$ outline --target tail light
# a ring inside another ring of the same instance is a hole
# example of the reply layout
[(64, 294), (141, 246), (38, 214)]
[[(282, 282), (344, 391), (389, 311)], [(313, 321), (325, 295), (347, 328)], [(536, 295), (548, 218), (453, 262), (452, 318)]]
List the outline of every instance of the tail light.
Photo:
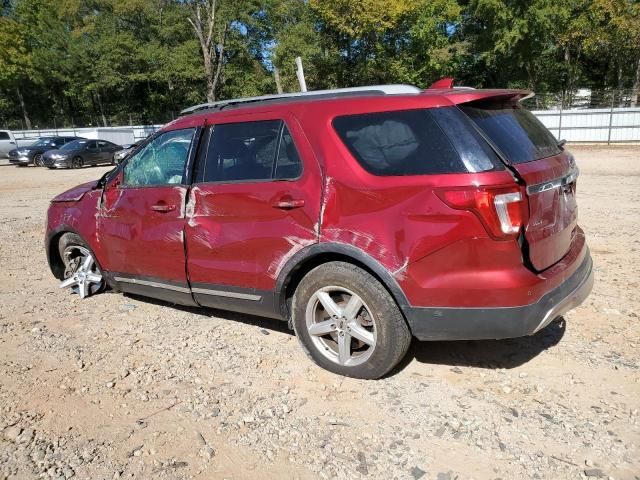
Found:
[(478, 216), (490, 235), (496, 239), (509, 239), (517, 237), (521, 229), (526, 223), (527, 210), (526, 199), (519, 187), (474, 187), (465, 188), (443, 189), (436, 192), (439, 197), (451, 208), (471, 211)]

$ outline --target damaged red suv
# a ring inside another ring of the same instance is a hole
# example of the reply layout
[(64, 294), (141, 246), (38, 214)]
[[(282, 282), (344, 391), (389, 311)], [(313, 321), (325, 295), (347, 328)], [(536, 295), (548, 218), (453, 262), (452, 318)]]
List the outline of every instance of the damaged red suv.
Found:
[(542, 124), (518, 103), (530, 93), (519, 90), (429, 89), (392, 85), (233, 100), (194, 107), (143, 143), (116, 168), (100, 180), (74, 188), (53, 199), (48, 214), (46, 249), (52, 273), (84, 298), (107, 287), (185, 305), (213, 307), (289, 321), (306, 353), (320, 366), (346, 376), (378, 379), (394, 367), (406, 354), (412, 336), (424, 340), (495, 339), (532, 335), (586, 298), (593, 285), (592, 263), (582, 229), (577, 225), (576, 182), (578, 171), (573, 158)]

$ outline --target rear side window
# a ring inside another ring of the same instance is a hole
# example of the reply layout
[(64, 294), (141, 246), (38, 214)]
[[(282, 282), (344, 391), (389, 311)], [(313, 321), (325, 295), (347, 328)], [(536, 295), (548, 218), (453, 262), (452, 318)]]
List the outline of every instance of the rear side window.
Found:
[(480, 172), (500, 168), (498, 160), (493, 152), (468, 121), (454, 106), (438, 109), (422, 109), (364, 114), (334, 118), (333, 125), (342, 140), (362, 166), (373, 175), (388, 176)]
[(530, 112), (518, 104), (493, 102), (469, 104), (460, 106), (461, 110), (469, 116), (505, 156), (508, 161), (514, 164), (518, 164), (559, 154), (561, 150), (556, 139), (546, 127)]
[(9, 136), (8, 132), (6, 132), (0, 131), (0, 140), (10, 140), (10, 136)]
[(280, 120), (270, 120), (216, 125), (213, 129), (208, 146), (204, 170), (199, 176), (199, 181), (216, 182), (256, 181), (294, 179), (300, 176), (302, 169), (300, 158), (292, 138), (285, 124)]

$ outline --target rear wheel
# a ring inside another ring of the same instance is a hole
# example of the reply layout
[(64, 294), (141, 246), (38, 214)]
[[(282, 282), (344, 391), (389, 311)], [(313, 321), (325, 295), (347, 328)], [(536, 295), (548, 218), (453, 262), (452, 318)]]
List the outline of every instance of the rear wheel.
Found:
[(36, 154), (34, 157), (34, 164), (36, 167), (40, 167), (44, 166), (43, 158), (42, 154)]
[(366, 379), (380, 378), (392, 369), (405, 356), (412, 338), (403, 316), (391, 295), (375, 277), (356, 266), (343, 262), (330, 262), (315, 268), (302, 279), (294, 295), (292, 307), (294, 330), (305, 352), (320, 366), (335, 373), (347, 376)]
[(79, 156), (77, 156), (72, 159), (71, 167), (75, 169), (80, 168), (83, 166), (83, 159)]
[(64, 264), (64, 280), (60, 283), (60, 288), (70, 288), (82, 298), (99, 292), (104, 289), (105, 283), (99, 268), (90, 250), (83, 240), (77, 235), (73, 233), (65, 233), (61, 238), (58, 245), (59, 252)]

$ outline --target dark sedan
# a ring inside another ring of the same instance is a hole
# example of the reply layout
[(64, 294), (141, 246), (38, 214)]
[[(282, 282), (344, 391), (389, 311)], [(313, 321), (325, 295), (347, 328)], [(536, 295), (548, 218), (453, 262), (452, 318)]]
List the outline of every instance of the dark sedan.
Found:
[(107, 163), (115, 164), (114, 154), (122, 149), (122, 147), (111, 142), (103, 140), (99, 140), (81, 139), (67, 144), (57, 150), (47, 151), (43, 156), (43, 164), (50, 168), (79, 168), (86, 165), (95, 165)]
[(20, 166), (26, 166), (32, 164), (36, 166), (43, 166), (43, 155), (46, 151), (58, 149), (71, 142), (81, 139), (83, 137), (67, 136), (54, 136), (50, 137), (42, 137), (34, 143), (30, 145), (14, 149), (9, 152), (9, 159), (10, 163)]

